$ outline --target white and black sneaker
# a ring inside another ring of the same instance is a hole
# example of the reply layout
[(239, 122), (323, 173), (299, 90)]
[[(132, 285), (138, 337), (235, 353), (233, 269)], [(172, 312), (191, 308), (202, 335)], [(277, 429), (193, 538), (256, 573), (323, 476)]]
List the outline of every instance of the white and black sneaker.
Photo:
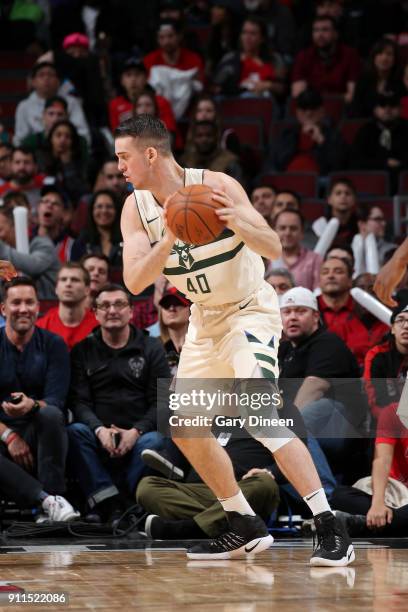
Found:
[(149, 467), (159, 472), (169, 479), (180, 481), (184, 480), (185, 475), (183, 470), (175, 465), (161, 453), (151, 449), (145, 449), (141, 454), (142, 461)]
[(210, 559), (226, 559), (241, 558), (250, 555), (254, 555), (265, 550), (271, 546), (273, 542), (273, 538), (269, 533), (263, 520), (258, 516), (245, 515), (235, 512), (226, 512), (230, 530), (218, 537), (201, 543), (194, 546), (187, 550), (187, 555), (189, 559), (203, 560)]
[(346, 566), (354, 561), (355, 555), (353, 546), (344, 523), (329, 510), (315, 516), (314, 519), (316, 529), (317, 545), (310, 560), (310, 565), (315, 566), (326, 566), (331, 567)]

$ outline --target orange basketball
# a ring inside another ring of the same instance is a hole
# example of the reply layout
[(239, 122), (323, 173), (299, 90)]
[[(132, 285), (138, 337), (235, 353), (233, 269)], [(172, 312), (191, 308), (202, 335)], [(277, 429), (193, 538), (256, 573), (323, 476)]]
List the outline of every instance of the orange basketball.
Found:
[(213, 192), (211, 188), (202, 184), (194, 184), (180, 189), (174, 193), (168, 202), (166, 207), (168, 224), (171, 230), (179, 239), (188, 244), (201, 245), (211, 242), (219, 236), (225, 227), (225, 225), (217, 216), (214, 211), (222, 205), (212, 199)]

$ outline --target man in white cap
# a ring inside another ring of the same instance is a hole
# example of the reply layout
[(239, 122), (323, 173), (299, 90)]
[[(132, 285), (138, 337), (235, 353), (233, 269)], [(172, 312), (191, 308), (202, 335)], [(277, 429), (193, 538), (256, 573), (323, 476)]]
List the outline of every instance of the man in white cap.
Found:
[[(344, 452), (350, 441), (346, 438), (355, 437), (357, 428), (365, 421), (368, 412), (367, 407), (361, 395), (359, 381), (360, 376), (357, 361), (344, 342), (336, 335), (326, 330), (320, 323), (320, 316), (316, 298), (310, 290), (302, 287), (295, 287), (284, 294), (281, 298), (280, 306), (284, 333), (287, 340), (281, 343), (279, 351), (280, 378), (284, 391), (284, 400), (292, 401), (302, 413), (306, 426), (312, 435), (323, 439), (320, 444), (330, 460), (344, 460)], [(291, 386), (287, 379), (303, 379), (300, 387), (296, 380)], [(341, 384), (335, 379), (349, 379)]]

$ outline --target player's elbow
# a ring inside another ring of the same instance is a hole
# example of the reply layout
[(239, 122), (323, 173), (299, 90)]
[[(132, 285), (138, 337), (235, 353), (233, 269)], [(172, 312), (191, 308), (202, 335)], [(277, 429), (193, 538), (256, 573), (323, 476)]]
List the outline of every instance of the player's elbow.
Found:
[(268, 255), (268, 259), (273, 260), (279, 259), (281, 257), (282, 253), (282, 246), (279, 240), (277, 241), (273, 241), (273, 242), (270, 246), (270, 252)]

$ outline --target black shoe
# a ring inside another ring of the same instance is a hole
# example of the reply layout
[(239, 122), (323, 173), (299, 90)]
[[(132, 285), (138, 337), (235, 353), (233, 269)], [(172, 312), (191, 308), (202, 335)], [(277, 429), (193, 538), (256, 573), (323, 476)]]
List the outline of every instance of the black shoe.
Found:
[(100, 524), (102, 523), (102, 519), (99, 513), (98, 513), (94, 511), (91, 511), (85, 515), (84, 520), (86, 523), (93, 524)]
[(368, 529), (366, 523), (366, 517), (363, 515), (351, 514), (343, 511), (335, 510), (334, 513), (336, 517), (345, 524), (348, 534), (355, 537), (368, 535), (367, 534)]
[(164, 525), (164, 520), (157, 515), (152, 514), (147, 516), (145, 522), (144, 531), (149, 539), (166, 539), (164, 531), (165, 530)]
[(141, 458), (146, 465), (152, 469), (159, 472), (169, 479), (180, 481), (184, 480), (184, 471), (176, 466), (162, 454), (154, 450), (146, 449), (141, 454)]
[(273, 538), (269, 533), (263, 520), (257, 516), (245, 515), (235, 512), (226, 512), (227, 518), (229, 524), (230, 530), (218, 537), (198, 544), (187, 550), (187, 555), (189, 559), (196, 559), (200, 560), (211, 559), (227, 559), (244, 557), (247, 555), (252, 555), (265, 550), (271, 546), (273, 542)]
[(328, 566), (332, 567), (339, 566), (347, 566), (355, 559), (355, 555), (352, 543), (348, 534), (344, 523), (340, 520), (330, 511), (326, 511), (319, 514), (314, 517), (317, 539), (317, 545), (310, 560), (310, 565), (315, 566)]

